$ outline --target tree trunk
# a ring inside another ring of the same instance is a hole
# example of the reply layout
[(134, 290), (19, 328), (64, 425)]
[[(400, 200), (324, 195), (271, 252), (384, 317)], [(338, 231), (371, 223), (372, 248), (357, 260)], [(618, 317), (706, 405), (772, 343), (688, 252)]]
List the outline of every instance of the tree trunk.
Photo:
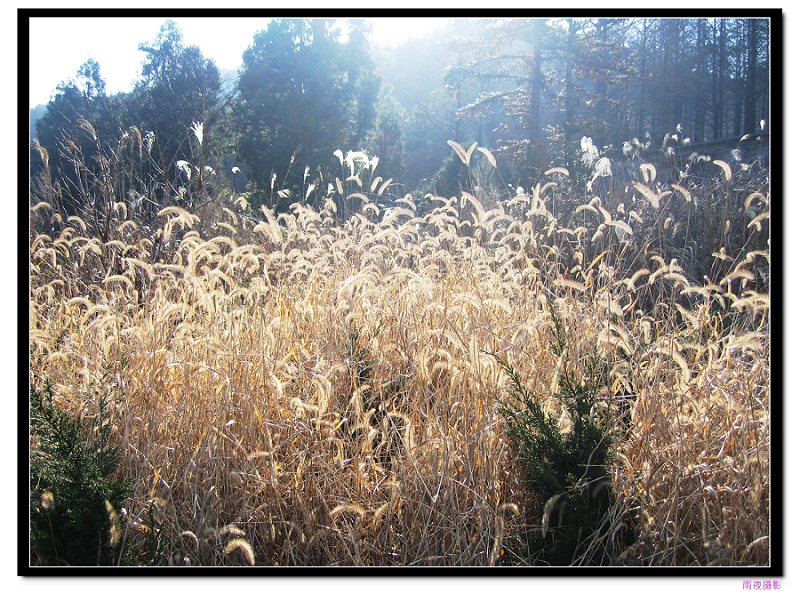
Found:
[(750, 18), (747, 22), (747, 65), (744, 95), (744, 133), (751, 133), (755, 132), (756, 118), (756, 104), (757, 48), (758, 37), (757, 32), (758, 21)]
[(743, 68), (741, 51), (736, 51), (736, 69), (732, 76), (733, 92), (733, 99), (732, 104), (733, 108), (732, 119), (732, 132), (734, 136), (742, 136), (742, 108), (744, 99), (743, 87), (744, 85), (742, 72)]
[(645, 125), (645, 90), (646, 86), (645, 82), (647, 74), (646, 67), (648, 26), (648, 21), (644, 19), (642, 27), (640, 52), (639, 59), (639, 90), (638, 111), (637, 132), (639, 137), (643, 139), (644, 134), (646, 130)]
[(694, 117), (693, 135), (692, 142), (703, 142), (705, 135), (705, 100), (707, 89), (704, 83), (707, 72), (707, 62), (705, 45), (706, 41), (706, 36), (705, 21), (698, 20), (697, 25), (695, 76), (696, 83), (695, 88)]
[(727, 75), (726, 60), (727, 61), (725, 19), (719, 19), (718, 23), (719, 27), (717, 41), (717, 73), (713, 111), (713, 133), (714, 139), (722, 138), (724, 118), (724, 101), (725, 83)]
[(540, 19), (535, 19), (533, 26), (533, 42), (534, 46), (532, 70), (529, 81), (529, 91), (530, 101), (526, 121), (529, 138), (526, 154), (526, 167), (529, 180), (532, 181), (540, 171), (543, 157), (542, 153), (541, 96), (543, 83), (542, 64), (542, 51), (544, 27), (544, 22)]
[(577, 28), (574, 19), (568, 19), (568, 36), (565, 51), (566, 55), (565, 64), (565, 111), (564, 115), (565, 149), (565, 155), (569, 170), (575, 170), (576, 162), (576, 152), (572, 143), (577, 139), (575, 116), (575, 88), (573, 76), (574, 64), (574, 48)]
[[(599, 126), (596, 132), (597, 144), (599, 147), (610, 143), (609, 135), (610, 113), (608, 91), (608, 86), (605, 75), (597, 78), (596, 87), (598, 122)], [(608, 31), (607, 33), (608, 21), (605, 19), (599, 19), (595, 25), (595, 31), (596, 41), (602, 47), (606, 46), (608, 39)]]

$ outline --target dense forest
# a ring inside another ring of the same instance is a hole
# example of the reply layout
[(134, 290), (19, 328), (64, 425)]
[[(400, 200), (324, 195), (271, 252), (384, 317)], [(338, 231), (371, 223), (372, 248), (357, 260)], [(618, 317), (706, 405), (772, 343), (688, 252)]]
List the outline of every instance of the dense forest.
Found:
[(765, 18), (648, 18), (458, 19), (428, 36), (393, 48), (373, 47), (366, 20), (274, 19), (252, 38), (237, 72), (222, 72), (168, 20), (154, 39), (141, 42), (142, 72), (131, 91), (109, 94), (97, 61), (89, 60), (31, 115), (29, 238), (29, 532), (29, 567), (54, 566), (519, 566), (736, 567), (781, 575), (774, 477), (772, 432), (770, 99), (773, 22)]
[[(429, 37), (407, 42), (398, 48), (375, 50), (368, 44), (367, 24), (357, 21), (275, 19), (254, 37), (238, 73), (229, 73), (223, 84), (218, 68), (195, 47), (187, 47), (176, 24), (167, 21), (156, 39), (140, 45), (144, 58), (140, 79), (132, 91), (108, 96), (98, 64), (90, 59), (73, 77), (62, 83), (31, 131), (48, 156), (52, 176), (77, 149), (90, 165), (101, 150), (109, 150), (131, 126), (145, 135), (153, 174), (173, 182), (182, 175), (179, 162), (197, 170), (201, 181), (206, 167), (227, 178), (236, 191), (251, 190), (254, 202), (273, 206), (293, 200), (276, 196), (276, 184), (296, 197), (342, 173), (333, 152), (361, 151), (380, 162), (377, 174), (392, 181), (392, 196), (413, 192), (455, 193), (465, 180), (447, 140), (469, 147), (474, 142), (493, 151), (502, 183), (525, 187), (555, 165), (590, 172), (599, 157), (607, 156), (615, 162), (638, 159), (662, 162), (692, 153), (675, 149), (767, 131), (769, 116), (769, 21), (765, 19), (679, 19), (657, 18), (613, 19), (516, 19), (453, 19), (449, 26)], [(61, 179), (66, 203), (79, 191), (79, 179)], [(172, 198), (143, 194), (163, 208)], [(31, 165), (34, 179), (44, 165), (34, 154)], [(202, 142), (193, 141), (192, 126), (202, 124)], [(80, 124), (91, 123), (99, 145)]]

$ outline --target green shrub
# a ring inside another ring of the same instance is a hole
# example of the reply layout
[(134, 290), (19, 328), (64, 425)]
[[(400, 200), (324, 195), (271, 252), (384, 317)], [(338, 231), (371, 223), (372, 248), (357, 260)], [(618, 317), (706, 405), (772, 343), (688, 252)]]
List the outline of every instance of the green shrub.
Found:
[(123, 529), (117, 510), (130, 493), (128, 481), (112, 478), (119, 461), (119, 450), (110, 445), (111, 425), (107, 417), (108, 400), (104, 394), (98, 397), (96, 414), (91, 423), (84, 424), (80, 419), (69, 415), (55, 406), (51, 389), (47, 383), (41, 392), (31, 386), (30, 393), (31, 429), (32, 433), (30, 498), (32, 563), (51, 565), (108, 565), (116, 563)]
[[(605, 382), (604, 363), (596, 352), (591, 352), (581, 365), (565, 365), (558, 378), (558, 392), (554, 395), (566, 409), (572, 420), (572, 427), (565, 431), (559, 426), (559, 421), (544, 409), (540, 400), (526, 389), (516, 371), (507, 362), (499, 361), (511, 381), (511, 400), (503, 405), (502, 411), (508, 422), (507, 431), (517, 448), (525, 473), (525, 482), (536, 498), (536, 519), (541, 518), (541, 526), (528, 535), (529, 563), (551, 565), (600, 564), (609, 559), (604, 555), (608, 547), (596, 545), (608, 540), (609, 535), (619, 533), (619, 524), (611, 518), (614, 497), (607, 467), (611, 457), (612, 440), (603, 420), (592, 413)], [(568, 339), (562, 322), (551, 307), (553, 322), (552, 350), (557, 357), (568, 360)]]

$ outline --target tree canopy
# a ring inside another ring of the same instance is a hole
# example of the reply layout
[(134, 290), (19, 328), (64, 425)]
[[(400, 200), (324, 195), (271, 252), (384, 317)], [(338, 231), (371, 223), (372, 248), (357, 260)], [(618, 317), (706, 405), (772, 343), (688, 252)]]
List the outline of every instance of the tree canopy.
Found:
[(263, 193), (271, 188), (273, 175), (295, 189), (304, 182), (304, 168), (308, 166), (316, 178), (321, 172), (333, 170), (335, 149), (347, 150), (361, 141), (370, 129), (375, 113), (375, 105), (379, 84), (367, 49), (366, 30), (362, 23), (354, 22), (344, 31), (336, 21), (327, 19), (274, 19), (264, 31), (257, 33), (251, 45), (244, 53), (234, 114), (239, 141), (239, 155), (252, 173), (252, 179)]
[(220, 79), (218, 70), (213, 61), (205, 58), (197, 47), (184, 45), (181, 31), (171, 19), (164, 24), (153, 42), (140, 44), (139, 49), (146, 54), (141, 77), (133, 91), (130, 104), (132, 118), (142, 128), (154, 132), (156, 139), (156, 147), (161, 163), (174, 165), (178, 160), (191, 161), (197, 157), (190, 141), (192, 125), (196, 122), (204, 123), (206, 129), (210, 129), (209, 123), (219, 103)]
[[(131, 92), (108, 95), (97, 62), (89, 59), (72, 78), (62, 83), (36, 124), (35, 137), (49, 159), (48, 171), (61, 186), (67, 206), (81, 184), (68, 165), (76, 157), (90, 166), (133, 126), (148, 139), (149, 169), (145, 173), (164, 182), (180, 184), (185, 166), (197, 168), (200, 186), (205, 164), (226, 172), (236, 193), (249, 188), (254, 202), (277, 206), (279, 189), (284, 202), (321, 196), (306, 190), (332, 181), (341, 171), (333, 152), (366, 151), (379, 159), (379, 174), (404, 192), (457, 192), (463, 175), (447, 141), (455, 141), (468, 148), (474, 141), (494, 153), (503, 183), (527, 185), (552, 166), (590, 166), (598, 156), (655, 158), (675, 146), (735, 137), (768, 129), (770, 101), (770, 21), (764, 18), (567, 18), (454, 19), (436, 34), (389, 49), (370, 46), (368, 24), (356, 19), (273, 19), (253, 37), (238, 72), (230, 72), (223, 90), (218, 67), (196, 47), (186, 45), (178, 25), (168, 20), (154, 39), (139, 46), (144, 55), (140, 78)], [(44, 160), (32, 159), (34, 179), (44, 171)], [(166, 195), (153, 198), (159, 204), (173, 199)]]

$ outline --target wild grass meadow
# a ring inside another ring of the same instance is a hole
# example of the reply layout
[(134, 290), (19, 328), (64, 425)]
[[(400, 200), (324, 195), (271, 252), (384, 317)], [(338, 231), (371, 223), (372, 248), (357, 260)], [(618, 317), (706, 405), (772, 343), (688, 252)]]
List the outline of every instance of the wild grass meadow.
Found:
[[(603, 173), (591, 188), (575, 183), (577, 173), (560, 167), (548, 170), (531, 188), (490, 185), (482, 173), (493, 168), (496, 157), (484, 147), (451, 145), (472, 183), (455, 196), (397, 196), (366, 154), (337, 154), (344, 174), (282, 211), (256, 206), (255, 196), (222, 189), (200, 207), (147, 204), (154, 191), (143, 186), (131, 155), (142, 154), (144, 141), (132, 131), (103, 165), (107, 175), (87, 180), (87, 209), (67, 216), (59, 206), (59, 186), (46, 178), (33, 188), (30, 209), (29, 378), (36, 422), (30, 441), (36, 473), (31, 482), (31, 516), (38, 535), (30, 563), (63, 562), (70, 551), (55, 529), (71, 530), (58, 510), (94, 509), (96, 548), (108, 564), (198, 566), (480, 566), (513, 565), (740, 566), (770, 564), (770, 196), (767, 176), (734, 162), (695, 160), (670, 181), (654, 164), (636, 163), (635, 177), (610, 188)], [(94, 467), (95, 500), (79, 504), (80, 480), (69, 472)], [(161, 186), (165, 196), (180, 188)]]

